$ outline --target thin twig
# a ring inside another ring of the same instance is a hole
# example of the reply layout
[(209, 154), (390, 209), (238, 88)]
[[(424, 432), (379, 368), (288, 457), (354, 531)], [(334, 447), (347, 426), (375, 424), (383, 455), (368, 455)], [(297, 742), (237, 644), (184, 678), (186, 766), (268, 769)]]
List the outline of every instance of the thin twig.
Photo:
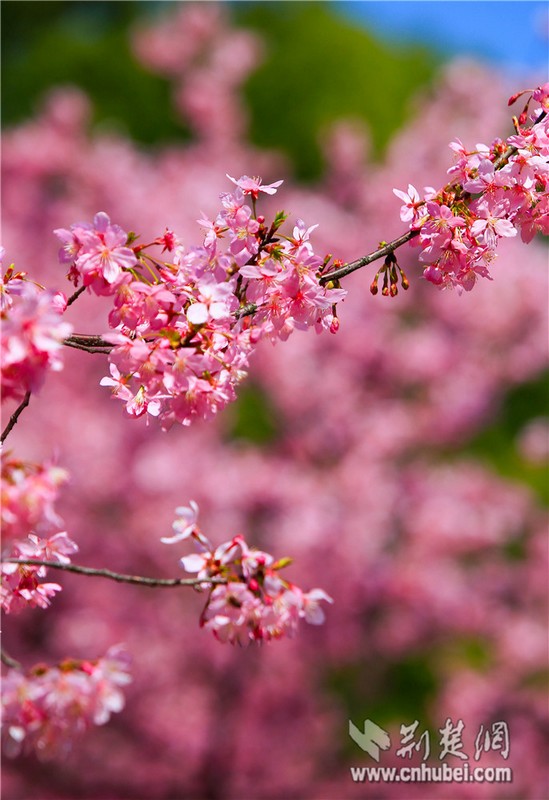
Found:
[(78, 334), (74, 333), (63, 341), (63, 344), (70, 347), (92, 353), (109, 354), (112, 350), (114, 346), (111, 342), (104, 340), (101, 336), (93, 334)]
[(80, 288), (73, 293), (67, 301), (67, 307), (69, 306), (77, 300), (80, 295), (84, 292), (86, 288), (85, 286), (81, 286)]
[(214, 585), (226, 583), (225, 579), (215, 578), (200, 579), (196, 578), (176, 578), (164, 579), (118, 573), (110, 570), (87, 567), (70, 563), (32, 559), (7, 558), (2, 562), (30, 566), (42, 566), (83, 575), (107, 578), (122, 583), (127, 583), (150, 587), (171, 587), (186, 586), (197, 587), (206, 584)]
[[(510, 158), (518, 152), (518, 148), (515, 146), (509, 146), (494, 162), (494, 169), (498, 170), (505, 166)], [(547, 116), (547, 112), (541, 112), (540, 114), (533, 124), (534, 125), (538, 124)]]
[(25, 395), (23, 400), (11, 416), (7, 425), (2, 434), (0, 438), (0, 443), (3, 443), (15, 425), (19, 417), (22, 412), (29, 404), (31, 393), (30, 389)]
[(14, 659), (2, 648), (0, 651), (0, 659), (3, 664), (10, 668), (21, 670), (23, 668), (21, 663)]
[(69, 340), (65, 340), (63, 343), (67, 346), (76, 349), (82, 350), (86, 352), (93, 353), (97, 353), (106, 355), (110, 355), (111, 349), (105, 349), (78, 344)]
[(363, 257), (321, 276), (319, 280), (321, 284), (341, 278), (371, 263), (376, 260), (392, 253), (396, 249), (412, 239), (419, 234), (419, 229), (410, 230), (375, 251)]
[(260, 307), (260, 305), (250, 302), (240, 307), (237, 311), (233, 312), (233, 316), (238, 319), (246, 316), (250, 316), (256, 313)]
[(73, 333), (64, 343), (70, 342), (73, 343), (86, 346), (94, 346), (99, 347), (110, 348), (114, 347), (113, 343), (102, 338), (102, 336), (94, 334), (83, 334)]

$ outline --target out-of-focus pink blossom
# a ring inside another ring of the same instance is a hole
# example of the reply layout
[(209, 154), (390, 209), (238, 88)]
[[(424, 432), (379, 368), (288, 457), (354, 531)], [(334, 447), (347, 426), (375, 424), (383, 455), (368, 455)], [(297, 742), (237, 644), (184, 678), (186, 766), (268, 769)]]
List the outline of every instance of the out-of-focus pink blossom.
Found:
[(26, 281), (17, 282), (12, 295), (10, 284), (5, 285), (5, 289), (12, 301), (2, 310), (1, 340), (2, 400), (10, 399), (21, 400), (27, 391), (35, 392), (41, 388), (48, 370), (59, 371), (63, 368), (62, 351), (62, 341), (72, 333), (72, 325), (64, 321), (59, 311), (58, 296), (52, 291), (42, 291), (35, 285)]
[(131, 681), (128, 656), (123, 647), (119, 645), (110, 648), (104, 657), (93, 661), (67, 660), (54, 667), (38, 665), (27, 674), (12, 668), (3, 679), (2, 704), (2, 735), (4, 751), (10, 756), (34, 751), (42, 761), (64, 756), (70, 752), (77, 738), (93, 725), (102, 725), (109, 721), (112, 714), (120, 712), (124, 706), (124, 696), (121, 688)]
[(1, 485), (1, 511), (2, 533), (5, 543), (17, 539), (21, 539), (31, 532), (39, 534), (59, 530), (63, 524), (54, 507), (58, 497), (59, 489), (68, 479), (67, 471), (53, 464), (32, 464), (14, 459), (7, 451), (2, 454)]
[(549, 419), (546, 417), (537, 417), (529, 422), (519, 434), (517, 444), (519, 451), (524, 458), (533, 464), (540, 465), (544, 464), (549, 458)]

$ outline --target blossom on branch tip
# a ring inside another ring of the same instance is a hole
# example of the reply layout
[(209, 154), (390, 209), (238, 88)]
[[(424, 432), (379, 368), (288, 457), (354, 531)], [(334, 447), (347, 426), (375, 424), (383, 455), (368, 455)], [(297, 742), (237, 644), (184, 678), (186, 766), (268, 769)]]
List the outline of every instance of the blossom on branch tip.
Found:
[[(333, 602), (332, 598), (319, 588), (306, 593), (294, 584), (280, 577), (279, 571), (291, 561), (285, 558), (277, 561), (268, 553), (249, 546), (243, 536), (239, 535), (215, 548), (201, 532), (197, 525), (198, 505), (192, 500), (189, 507), (179, 507), (176, 512), (180, 518), (173, 524), (177, 535), (160, 540), (170, 544), (190, 538), (200, 551), (180, 558), (180, 565), (188, 572), (196, 575), (202, 589), (210, 592), (201, 616), (201, 626), (211, 630), (218, 640), (235, 644), (246, 645), (252, 642), (266, 641), (295, 633), (300, 619), (312, 624), (321, 624), (325, 618), (319, 602)], [(222, 585), (212, 585), (212, 579), (217, 583)]]
[(199, 509), (198, 504), (193, 500), (191, 500), (188, 507), (183, 506), (176, 508), (175, 512), (178, 518), (173, 524), (173, 529), (177, 532), (172, 537), (162, 537), (160, 541), (167, 544), (171, 544), (183, 541), (192, 535), (198, 533), (198, 522), (197, 524)]
[(283, 180), (280, 180), (268, 185), (262, 185), (261, 178), (257, 177), (250, 178), (245, 175), (238, 179), (238, 180), (227, 174), (227, 176), (235, 185), (241, 189), (244, 194), (247, 194), (257, 201), (260, 191), (269, 195), (274, 195), (283, 182)]
[[(469, 152), (460, 140), (450, 143), (457, 163), (448, 170), (452, 182), (437, 193), (428, 190), (422, 199), (411, 184), (407, 194), (397, 189), (392, 191), (406, 204), (401, 209), (401, 220), (409, 222), (409, 228), (419, 233), (412, 243), (421, 247), (420, 261), (429, 263), (423, 277), (442, 288), (449, 287), (471, 290), (480, 276), (491, 279), (489, 265), (494, 261), (499, 240), (516, 236), (520, 229), (523, 241), (530, 241), (536, 232), (549, 233), (548, 209), (549, 163), (549, 121), (546, 114), (535, 111), (529, 127), (520, 128), (527, 120), (522, 114), (517, 124), (517, 133), (504, 142), (498, 139), (490, 147), (479, 143)], [(547, 93), (542, 87), (534, 93), (535, 98), (544, 99)]]

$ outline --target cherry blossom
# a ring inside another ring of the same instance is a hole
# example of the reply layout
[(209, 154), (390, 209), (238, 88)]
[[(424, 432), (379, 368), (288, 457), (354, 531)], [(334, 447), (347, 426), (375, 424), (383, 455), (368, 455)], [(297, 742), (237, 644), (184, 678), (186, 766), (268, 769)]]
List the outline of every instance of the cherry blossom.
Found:
[[(264, 753), (271, 715), (278, 719), (285, 763), (292, 764), (292, 793), (345, 794), (347, 784), (331, 785), (302, 764), (333, 753), (333, 739), (324, 733), (318, 752), (292, 760), (292, 740), (301, 743), (311, 734), (311, 710), (319, 711), (310, 687), (358, 665), (397, 665), (411, 653), (426, 659), (428, 646), (454, 674), (438, 669), (432, 713), (449, 713), (454, 702), (460, 714), (508, 713), (511, 722), (533, 721), (527, 735), (516, 736), (525, 763), (519, 791), (535, 794), (540, 763), (534, 729), (543, 727), (529, 670), (540, 666), (540, 597), (545, 590), (538, 509), (528, 493), (484, 469), (458, 462), (442, 466), (457, 440), (476, 435), (492, 398), (535, 374), (546, 363), (539, 247), (530, 248), (534, 281), (519, 275), (512, 257), (505, 262), (506, 279), (493, 286), (495, 302), (437, 303), (423, 293), (424, 305), (405, 297), (410, 315), (382, 314), (355, 296), (331, 349), (313, 338), (266, 350), (255, 372), (285, 422), (274, 454), (226, 444), (219, 432), (189, 431), (190, 450), (182, 454), (172, 441), (154, 445), (136, 428), (133, 435), (119, 433), (101, 407), (83, 417), (102, 455), (95, 470), (78, 436), (66, 443), (80, 471), (78, 520), (102, 552), (125, 557), (125, 544), (137, 549), (147, 563), (156, 557), (148, 539), (162, 501), (185, 485), (222, 521), (228, 513), (241, 530), (264, 518), (259, 533), (292, 547), (307, 571), (322, 567), (336, 601), (337, 622), (323, 630), (322, 659), (305, 641), (300, 655), (275, 656), (276, 685), (256, 673), (256, 681), (242, 680), (242, 662), (222, 662), (190, 637), (169, 637), (176, 604), (132, 601), (128, 612), (107, 596), (119, 624), (150, 621), (145, 648), (139, 631), (132, 633), (146, 665), (139, 692), (144, 701), (128, 724), (154, 744), (148, 757), (144, 747), (141, 766), (134, 752), (120, 753), (137, 794), (193, 781), (173, 766), (175, 751), (210, 768), (212, 726), (218, 724), (219, 702), (235, 704), (229, 794), (288, 794), (279, 753)], [(189, 424), (200, 416), (212, 416), (231, 399), (261, 338), (285, 339), (300, 325), (335, 330), (340, 326), (332, 305), (342, 297), (334, 286), (332, 295), (316, 289), (323, 262), (309, 244), (310, 229), (298, 222), (286, 239), (244, 202), (257, 199), (240, 187), (223, 197), (221, 213), (201, 222), (206, 232), (200, 247), (170, 230), (143, 247), (113, 232), (104, 264), (95, 252), (96, 277), (84, 276), (75, 261), (94, 226), (83, 222), (66, 235), (69, 278), (111, 298), (111, 386), (133, 415)], [(533, 149), (544, 150), (548, 130), (523, 131), (507, 141), (519, 147), (502, 184), (496, 166), (506, 143), (477, 146), (474, 155), (458, 147), (454, 189), (443, 195), (427, 187), (413, 232), (428, 257), (426, 272), (443, 285), (473, 288), (479, 275), (487, 276), (493, 253), (490, 241), (519, 229), (523, 240), (547, 230), (547, 174)], [(200, 575), (208, 599), (200, 620), (219, 640), (241, 644), (279, 638), (305, 620), (318, 625), (330, 596), (316, 588), (307, 593), (281, 577), (284, 560), (249, 546), (242, 536), (215, 547), (198, 529), (198, 506), (178, 507), (172, 542), (190, 540), (199, 551), (180, 563), (194, 575)], [(358, 175), (369, 191), (345, 214), (330, 191), (322, 190), (319, 212), (314, 200), (295, 194), (344, 254), (353, 256), (354, 232), (368, 213), (381, 228), (387, 217), (380, 187), (391, 171), (380, 169), (377, 184)], [(84, 144), (81, 139), (67, 167), (78, 178), (78, 192), (111, 209), (113, 218), (122, 210), (107, 189), (97, 190), (110, 146)], [(83, 400), (92, 394), (76, 369), (63, 389), (66, 402), (30, 422), (24, 440), (50, 439), (67, 425), (66, 411), (76, 392)], [(445, 648), (478, 635), (492, 647), (496, 666), (464, 678)], [(86, 662), (60, 687), (51, 681), (46, 704), (63, 727), (66, 721), (67, 696), (74, 710), (86, 695)], [(48, 552), (51, 559), (70, 558), (64, 533), (57, 528), (31, 533), (16, 553)], [(154, 178), (159, 187), (156, 230), (162, 230), (173, 203), (174, 163), (167, 158)], [(115, 537), (96, 529), (97, 507), (120, 510), (126, 523)], [(229, 288), (234, 298), (228, 318), (209, 310), (220, 301), (199, 288), (210, 283)], [(82, 636), (81, 608), (66, 603), (60, 640)], [(48, 750), (15, 722), (6, 748)], [(189, 206), (206, 179), (192, 179), (195, 153), (181, 160)], [(85, 719), (99, 724), (122, 705), (117, 689)], [(421, 117), (421, 137), (414, 145), (434, 157), (437, 127)], [(184, 96), (205, 127), (209, 96), (199, 106), (198, 80)], [(128, 185), (150, 168), (128, 144)], [(452, 118), (452, 94), (463, 77), (433, 107), (434, 120)], [(332, 701), (333, 715), (318, 726), (339, 735), (346, 712)], [(459, 199), (460, 187), (477, 179), (482, 164), (482, 197)], [(59, 590), (34, 573), (37, 606)], [(501, 550), (515, 545), (518, 530), (526, 552), (511, 565)], [(157, 46), (156, 59), (185, 59), (196, 42), (174, 55), (168, 46)], [(17, 153), (9, 156), (12, 192), (21, 193)], [(182, 726), (179, 699), (191, 694), (192, 725)], [(142, 466), (120, 469), (119, 456), (137, 449)], [(90, 781), (96, 772), (95, 752), (76, 763)], [(37, 242), (44, 233), (36, 221), (27, 246), (40, 262)], [(39, 187), (52, 174), (38, 164), (29, 183)], [(407, 169), (417, 169), (408, 142), (398, 146)], [(209, 23), (191, 29), (211, 38), (219, 30)], [(15, 230), (28, 232), (29, 222), (13, 211)], [(78, 219), (82, 211), (73, 197), (63, 207)], [(232, 120), (216, 111), (222, 137)], [(94, 603), (96, 587), (82, 586), (82, 595)], [(112, 730), (122, 752), (127, 730)], [(31, 133), (42, 141), (47, 117)], [(547, 107), (547, 92), (533, 92), (537, 102)], [(206, 166), (223, 174), (218, 155)], [(227, 676), (238, 679), (235, 693), (227, 691)], [(67, 788), (61, 772), (51, 791)], [(56, 137), (49, 153), (65, 153)], [(23, 704), (31, 718), (42, 707)], [(178, 703), (164, 689), (177, 685)], [(306, 713), (294, 715), (296, 697)]]
[(258, 177), (250, 178), (245, 175), (237, 180), (229, 175), (227, 177), (246, 194), (251, 196), (253, 200), (257, 200), (260, 192), (270, 195), (274, 195), (283, 182), (282, 179), (271, 184), (266, 185), (262, 185), (262, 180)]
[(471, 291), (479, 276), (490, 278), (489, 266), (494, 260), (499, 239), (514, 237), (521, 228), (523, 240), (528, 241), (538, 232), (547, 232), (547, 186), (549, 179), (549, 120), (544, 110), (547, 88), (542, 87), (532, 94), (532, 99), (542, 104), (516, 122), (517, 134), (509, 137), (505, 143), (498, 139), (490, 146), (478, 143), (473, 151), (468, 151), (459, 139), (451, 143), (457, 163), (448, 170), (452, 182), (439, 192), (427, 189), (422, 200), (416, 189), (410, 184), (407, 193), (397, 189), (392, 190), (404, 203), (400, 211), (401, 221), (410, 223), (410, 229), (419, 232), (420, 260), (427, 263), (423, 275), (429, 281), (442, 288), (455, 287)]
[(2, 312), (1, 340), (2, 344), (1, 368), (2, 372), (3, 401), (12, 398), (19, 400), (29, 391), (36, 392), (41, 388), (48, 370), (59, 371), (63, 368), (62, 350), (63, 340), (69, 336), (72, 331), (72, 325), (62, 319), (59, 303), (55, 292), (42, 290), (35, 284), (22, 280), (15, 279), (5, 284), (4, 289), (10, 298)]
[[(177, 532), (175, 536), (161, 538), (162, 543), (172, 544), (188, 539), (194, 542), (199, 552), (181, 558), (180, 563), (186, 571), (195, 574), (203, 589), (209, 590), (209, 596), (201, 616), (201, 625), (211, 631), (219, 641), (244, 646), (252, 642), (269, 641), (296, 632), (300, 618), (312, 624), (320, 624), (326, 619), (319, 602), (333, 602), (332, 598), (321, 589), (314, 589), (305, 594), (299, 587), (280, 577), (279, 571), (290, 563), (290, 559), (284, 558), (277, 561), (268, 553), (248, 546), (243, 536), (239, 535), (215, 548), (202, 533), (197, 523), (198, 505), (192, 500), (190, 506), (177, 508), (178, 519), (173, 526)], [(222, 580), (224, 585), (211, 586), (209, 579)]]
[[(70, 263), (69, 276), (82, 275), (84, 284), (97, 294), (112, 296), (114, 307), (108, 316), (112, 331), (103, 336), (114, 345), (110, 354), (110, 376), (102, 378), (101, 385), (110, 386), (114, 397), (123, 401), (131, 417), (157, 417), (165, 430), (176, 422), (187, 425), (197, 418), (210, 418), (235, 398), (235, 387), (245, 378), (252, 352), (262, 338), (287, 339), (294, 329), (316, 328), (337, 332), (335, 305), (343, 300), (347, 292), (336, 286), (325, 287), (319, 279), (328, 262), (315, 254), (309, 236), (317, 226), (306, 227), (302, 219), (297, 221), (291, 238), (278, 233), (286, 215), (280, 212), (269, 227), (255, 212), (255, 202), (260, 191), (273, 195), (282, 181), (264, 187), (258, 178), (233, 180), (237, 187), (234, 192), (221, 194), (222, 208), (213, 222), (203, 218), (198, 223), (206, 229), (202, 247), (185, 247), (171, 230), (149, 244), (127, 247), (128, 235), (103, 212), (96, 214), (93, 224), (81, 223), (54, 232), (65, 244), (60, 257), (63, 264)], [(148, 251), (159, 246), (173, 253), (173, 262), (164, 261)], [(246, 203), (251, 196), (254, 208)]]
[(161, 540), (164, 543), (170, 544), (185, 540), (192, 535), (199, 536), (197, 522), (199, 510), (198, 504), (192, 499), (188, 508), (183, 506), (176, 508), (175, 512), (178, 518), (173, 524), (173, 528), (176, 532), (174, 536), (168, 537), (162, 537)]
[(68, 474), (66, 470), (52, 463), (34, 464), (17, 460), (8, 452), (3, 452), (1, 458), (1, 511), (2, 533), (5, 542), (23, 538), (32, 530), (39, 534), (44, 532), (59, 531), (63, 524), (61, 519), (55, 509), (60, 487), (68, 481)]
[(19, 612), (27, 606), (45, 609), (50, 605), (51, 598), (63, 588), (58, 584), (43, 581), (47, 574), (47, 567), (32, 564), (32, 560), (43, 560), (56, 561), (62, 564), (70, 563), (70, 556), (78, 551), (78, 546), (68, 536), (66, 532), (61, 531), (45, 539), (31, 533), (26, 538), (12, 542), (10, 549), (5, 550), (1, 557), (22, 559), (28, 562), (23, 564), (12, 563), (7, 560), (0, 562), (0, 573), (2, 577), (2, 584), (0, 588), (0, 602), (5, 613)]
[(131, 269), (136, 263), (135, 251), (126, 246), (128, 237), (120, 226), (111, 224), (109, 216), (104, 212), (100, 212), (94, 216), (93, 225), (86, 223), (77, 223), (68, 230), (60, 228), (53, 231), (64, 244), (60, 252), (61, 263), (69, 263), (71, 267), (70, 275), (81, 275), (85, 286), (93, 286), (96, 293), (108, 293), (108, 288), (122, 278), (123, 270)]
[(103, 658), (92, 661), (68, 659), (53, 667), (38, 665), (26, 674), (16, 669), (11, 669), (3, 679), (2, 706), (2, 734), (4, 750), (11, 757), (34, 750), (40, 759), (44, 760), (67, 755), (73, 747), (76, 740), (92, 725), (102, 725), (108, 722), (112, 714), (122, 711), (125, 702), (122, 690), (131, 680), (129, 673), (129, 657), (122, 646), (118, 645), (110, 648)]

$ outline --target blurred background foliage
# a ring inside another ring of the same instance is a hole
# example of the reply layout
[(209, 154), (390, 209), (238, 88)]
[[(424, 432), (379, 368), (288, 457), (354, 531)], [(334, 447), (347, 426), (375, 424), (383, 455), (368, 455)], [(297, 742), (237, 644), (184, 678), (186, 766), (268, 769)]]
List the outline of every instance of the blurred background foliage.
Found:
[[(280, 149), (290, 157), (298, 178), (315, 179), (323, 169), (317, 135), (326, 124), (342, 116), (352, 116), (368, 122), (375, 154), (381, 155), (391, 133), (400, 127), (408, 115), (410, 97), (433, 76), (437, 60), (424, 49), (388, 47), (337, 15), (337, 9), (325, 3), (285, 3), (268, 2), (230, 4), (238, 24), (258, 31), (267, 45), (264, 61), (247, 82), (246, 97), (251, 113), (251, 141), (259, 146)], [(51, 2), (2, 3), (2, 57), (4, 74), (3, 113), (4, 124), (14, 123), (30, 115), (48, 86), (70, 82), (81, 86), (93, 100), (96, 123), (114, 125), (144, 145), (163, 144), (189, 136), (170, 108), (168, 81), (146, 71), (132, 54), (127, 36), (128, 26), (144, 17), (154, 17), (169, 10), (170, 2)], [(311, 54), (316, 54), (315, 68), (311, 70)], [(342, 76), (354, 75), (352, 83)]]
[[(247, 82), (245, 92), (250, 114), (250, 139), (255, 145), (284, 151), (298, 179), (312, 183), (324, 169), (319, 143), (323, 129), (340, 117), (350, 117), (364, 121), (370, 133), (374, 158), (382, 158), (387, 142), (413, 112), (413, 97), (434, 78), (441, 57), (422, 47), (391, 46), (376, 40), (366, 29), (355, 26), (339, 13), (337, 3), (313, 2), (236, 2), (227, 4), (239, 25), (258, 31), (264, 44), (264, 57)], [(133, 24), (167, 13), (175, 3), (131, 0), (124, 2), (94, 2), (71, 0), (2, 3), (3, 126), (9, 126), (32, 115), (45, 92), (53, 85), (75, 83), (87, 92), (93, 102), (93, 125), (115, 129), (147, 147), (186, 142), (191, 134), (172, 107), (169, 80), (146, 70), (133, 55), (127, 32)], [(529, 420), (546, 413), (549, 397), (547, 378), (514, 390), (502, 400), (499, 415), (467, 448), (472, 455), (488, 462), (503, 475), (528, 483), (545, 503), (549, 503), (549, 481), (546, 467), (524, 463), (514, 444), (517, 433)], [(276, 416), (258, 387), (251, 384), (244, 387), (239, 401), (232, 411), (232, 436), (264, 445), (276, 440)]]

